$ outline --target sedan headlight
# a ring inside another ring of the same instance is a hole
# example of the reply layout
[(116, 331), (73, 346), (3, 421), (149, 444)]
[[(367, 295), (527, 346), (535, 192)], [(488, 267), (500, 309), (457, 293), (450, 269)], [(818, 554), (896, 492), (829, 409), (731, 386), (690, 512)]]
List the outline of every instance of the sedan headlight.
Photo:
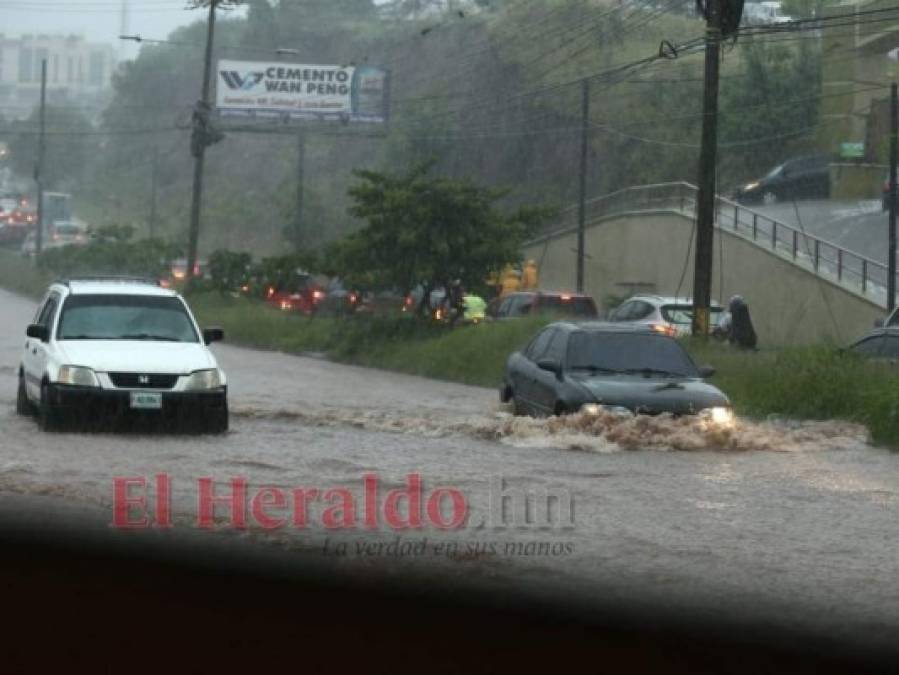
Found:
[(99, 382), (92, 368), (68, 365), (60, 366), (57, 379), (57, 383), (65, 385), (88, 387), (99, 387)]
[(581, 413), (593, 416), (599, 415), (601, 413), (607, 413), (619, 416), (633, 416), (633, 412), (628, 408), (621, 406), (616, 406), (591, 403), (587, 403), (582, 406), (580, 410)]
[(751, 182), (744, 186), (743, 190), (746, 191), (750, 191), (754, 190), (759, 187), (759, 183), (757, 182)]
[(732, 425), (735, 419), (735, 418), (732, 408), (723, 406), (716, 406), (703, 411), (706, 417), (715, 425), (720, 427), (724, 427)]
[(217, 369), (194, 371), (188, 378), (184, 390), (191, 391), (216, 389), (222, 387), (222, 379), (220, 371)]

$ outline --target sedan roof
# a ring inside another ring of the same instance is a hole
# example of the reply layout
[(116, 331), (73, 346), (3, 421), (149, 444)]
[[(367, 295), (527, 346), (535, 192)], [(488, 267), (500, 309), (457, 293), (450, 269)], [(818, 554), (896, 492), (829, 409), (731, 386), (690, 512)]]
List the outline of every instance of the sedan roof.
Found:
[(599, 332), (623, 334), (641, 334), (662, 335), (646, 324), (619, 322), (587, 321), (576, 322), (568, 321), (553, 322), (547, 327), (553, 327), (571, 331), (579, 331)]

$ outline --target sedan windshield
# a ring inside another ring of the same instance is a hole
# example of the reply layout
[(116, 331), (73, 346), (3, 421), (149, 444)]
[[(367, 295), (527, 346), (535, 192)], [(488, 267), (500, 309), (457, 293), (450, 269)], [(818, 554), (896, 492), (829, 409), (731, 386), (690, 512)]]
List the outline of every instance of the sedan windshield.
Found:
[(771, 170), (770, 172), (763, 177), (763, 180), (768, 180), (773, 179), (779, 176), (783, 173), (783, 165), (779, 165)]
[(184, 305), (177, 297), (144, 296), (136, 295), (72, 295), (67, 298), (62, 311), (57, 332), (57, 340), (151, 340), (178, 342), (198, 342), (198, 336)]
[(580, 332), (572, 335), (569, 346), (568, 363), (570, 369), (586, 369), (600, 372), (639, 373), (694, 377), (698, 377), (698, 371), (690, 358), (678, 343), (666, 337), (646, 334), (586, 332)]

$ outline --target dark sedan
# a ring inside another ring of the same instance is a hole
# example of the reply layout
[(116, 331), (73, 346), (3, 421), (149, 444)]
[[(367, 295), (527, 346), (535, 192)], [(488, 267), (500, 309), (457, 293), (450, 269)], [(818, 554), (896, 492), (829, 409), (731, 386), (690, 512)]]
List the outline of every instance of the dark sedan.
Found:
[(793, 159), (775, 167), (764, 176), (741, 187), (736, 190), (735, 197), (740, 203), (756, 203), (771, 204), (783, 200), (802, 198), (827, 198), (830, 193), (830, 157), (826, 155), (813, 155)]
[(731, 403), (722, 392), (702, 379), (715, 373), (710, 367), (698, 368), (679, 342), (648, 327), (621, 324), (556, 322), (541, 330), (522, 351), (513, 353), (508, 359), (501, 394), (503, 402), (512, 401), (518, 414), (557, 415), (579, 412), (585, 405), (642, 414), (695, 414), (706, 410), (716, 422), (728, 423), (732, 420)]

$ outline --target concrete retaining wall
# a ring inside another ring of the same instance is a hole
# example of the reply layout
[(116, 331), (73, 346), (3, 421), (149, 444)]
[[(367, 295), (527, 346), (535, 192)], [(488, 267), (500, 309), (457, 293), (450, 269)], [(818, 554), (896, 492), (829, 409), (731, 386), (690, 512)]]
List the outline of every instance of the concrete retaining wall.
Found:
[[(731, 232), (716, 230), (713, 297), (723, 302), (738, 292), (748, 302), (761, 345), (802, 344), (823, 341), (845, 344), (870, 329), (875, 319), (885, 315), (885, 311), (873, 302), (812, 273)], [(614, 216), (589, 225), (586, 232), (585, 289), (605, 310), (611, 298), (649, 291), (665, 295), (673, 295), (683, 275), (680, 296), (692, 294), (693, 270), (691, 236), (692, 218), (672, 211), (658, 211)], [(576, 283), (576, 234), (572, 231), (533, 242), (524, 250), (525, 258), (538, 261), (541, 288), (549, 290), (572, 290)]]

